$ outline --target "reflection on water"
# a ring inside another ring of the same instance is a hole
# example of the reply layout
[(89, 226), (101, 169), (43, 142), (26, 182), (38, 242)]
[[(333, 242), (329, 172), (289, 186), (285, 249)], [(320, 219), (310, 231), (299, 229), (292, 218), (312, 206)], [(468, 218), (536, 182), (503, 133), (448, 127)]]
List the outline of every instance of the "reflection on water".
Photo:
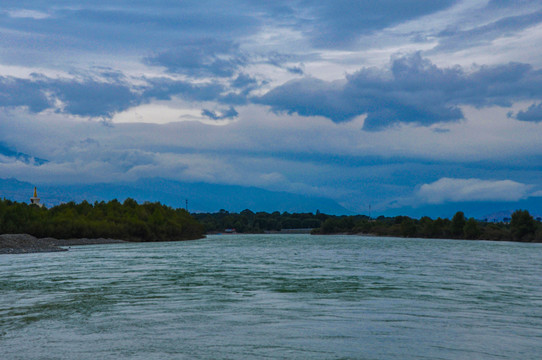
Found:
[(294, 358), (329, 359), (347, 358), (388, 359), (538, 359), (542, 351), (542, 245), (532, 244), (415, 239), (369, 238), (349, 236), (268, 235), (227, 235), (192, 242), (104, 245), (72, 247), (69, 252), (0, 256), (0, 347), (3, 359), (185, 359)]

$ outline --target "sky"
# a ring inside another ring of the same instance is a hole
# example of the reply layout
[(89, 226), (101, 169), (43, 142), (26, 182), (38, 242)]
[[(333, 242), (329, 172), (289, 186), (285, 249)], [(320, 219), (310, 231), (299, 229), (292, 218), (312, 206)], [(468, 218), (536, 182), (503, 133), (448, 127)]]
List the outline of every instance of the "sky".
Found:
[[(479, 0), (281, 1), (137, 1), (22, 1), (3, 0), (0, 10), (0, 178), (11, 178), (34, 184), (76, 185), (121, 184), (156, 178), (187, 184), (225, 185), (329, 199), (353, 213), (394, 214), (444, 216), (457, 209), (469, 212), (526, 208), (542, 215), (542, 2), (538, 0)], [(242, 208), (244, 200), (241, 195), (234, 205)]]

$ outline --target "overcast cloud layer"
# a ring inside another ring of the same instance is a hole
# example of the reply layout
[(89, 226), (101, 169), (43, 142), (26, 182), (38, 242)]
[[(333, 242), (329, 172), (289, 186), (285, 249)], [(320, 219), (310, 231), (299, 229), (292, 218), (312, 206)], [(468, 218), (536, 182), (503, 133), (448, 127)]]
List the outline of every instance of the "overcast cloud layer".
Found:
[[(33, 183), (112, 183), (159, 177), (184, 182), (239, 185), (333, 199), (353, 212), (366, 212), (370, 204), (377, 213), (388, 214), (438, 204), (453, 206), (481, 202), (509, 203), (512, 208), (520, 201), (539, 199), (542, 189), (542, 69), (542, 3), (535, 1), (384, 0), (376, 2), (346, 1), (128, 1), (49, 1), (5, 1), (0, 13), (0, 178), (15, 178)], [(542, 214), (541, 205), (530, 210)]]

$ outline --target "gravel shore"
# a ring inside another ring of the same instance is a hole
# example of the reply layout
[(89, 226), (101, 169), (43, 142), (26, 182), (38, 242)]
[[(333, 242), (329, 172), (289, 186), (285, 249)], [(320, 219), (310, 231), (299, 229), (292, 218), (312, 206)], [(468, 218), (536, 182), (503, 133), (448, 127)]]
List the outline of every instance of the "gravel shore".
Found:
[(46, 252), (67, 251), (67, 249), (62, 246), (90, 245), (95, 244), (100, 244), (123, 243), (123, 240), (99, 238), (95, 239), (81, 238), (83, 239), (66, 239), (44, 238), (39, 238), (26, 234), (4, 234), (0, 236), (0, 254), (16, 254), (29, 253)]

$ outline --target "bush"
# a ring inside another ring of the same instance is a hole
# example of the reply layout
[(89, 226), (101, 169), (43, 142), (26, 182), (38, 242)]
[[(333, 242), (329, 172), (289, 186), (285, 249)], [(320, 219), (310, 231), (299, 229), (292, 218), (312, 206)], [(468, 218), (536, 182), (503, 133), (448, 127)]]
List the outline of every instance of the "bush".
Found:
[(49, 210), (21, 203), (11, 202), (6, 200), (0, 201), (0, 233), (26, 233), (39, 237), (53, 237), (61, 239), (70, 238), (94, 238), (101, 237), (122, 239), (132, 241), (161, 241), (194, 239), (203, 237), (203, 226), (191, 217), (189, 213), (181, 209), (175, 210), (159, 203), (146, 203), (140, 206), (134, 199), (128, 199), (122, 204), (116, 200), (108, 202), (96, 202), (93, 206), (85, 201), (80, 204), (76, 204), (72, 202), (53, 207)]

